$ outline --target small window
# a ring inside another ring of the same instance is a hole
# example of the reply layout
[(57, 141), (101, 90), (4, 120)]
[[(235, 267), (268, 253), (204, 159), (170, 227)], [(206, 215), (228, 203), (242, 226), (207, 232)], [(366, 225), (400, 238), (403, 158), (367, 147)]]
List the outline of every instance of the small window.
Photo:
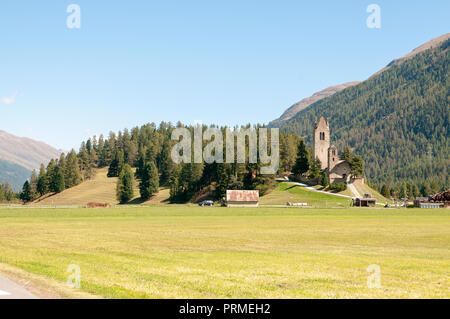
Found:
[(325, 133), (324, 132), (320, 132), (320, 140), (325, 140)]

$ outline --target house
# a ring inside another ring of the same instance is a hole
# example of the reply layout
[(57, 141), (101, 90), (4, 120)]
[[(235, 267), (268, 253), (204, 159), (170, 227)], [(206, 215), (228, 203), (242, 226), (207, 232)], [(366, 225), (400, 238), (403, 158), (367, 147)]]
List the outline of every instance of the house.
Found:
[(226, 207), (258, 207), (259, 201), (259, 190), (227, 190), (226, 195)]

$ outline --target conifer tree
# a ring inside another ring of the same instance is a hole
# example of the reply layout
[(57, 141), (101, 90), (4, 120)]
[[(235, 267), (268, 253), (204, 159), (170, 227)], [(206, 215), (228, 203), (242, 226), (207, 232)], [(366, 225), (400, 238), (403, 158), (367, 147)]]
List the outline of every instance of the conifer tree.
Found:
[(350, 163), (352, 162), (353, 156), (351, 149), (346, 145), (340, 157), (341, 160), (345, 160), (349, 162)]
[(110, 165), (107, 176), (110, 177), (118, 177), (121, 171), (124, 164), (124, 155), (123, 150), (118, 150), (114, 153), (114, 157)]
[(32, 173), (30, 180), (30, 200), (34, 200), (39, 197), (38, 188), (37, 186), (38, 182), (38, 178), (35, 170), (33, 170)]
[(40, 168), (39, 175), (37, 185), (37, 190), (38, 192), (41, 196), (47, 194), (49, 191), (49, 184), (46, 170), (44, 165), (42, 164), (41, 163)]
[(228, 164), (219, 163), (218, 166), (217, 176), (216, 193), (216, 198), (222, 199), (226, 194), (227, 189), (228, 191), (230, 180), (230, 176), (228, 172), (227, 173), (227, 169), (226, 165)]
[(159, 176), (158, 171), (156, 165), (152, 162), (147, 162), (145, 165), (141, 175), (141, 178), (139, 186), (141, 198), (145, 200), (149, 199), (150, 197), (158, 192), (159, 188)]
[(312, 163), (310, 167), (310, 171), (309, 178), (312, 179), (319, 179), (317, 178), (321, 177), (321, 161), (316, 156), (316, 159), (312, 160)]
[(321, 181), (322, 182), (320, 182), (323, 187), (327, 187), (329, 184), (328, 177), (326, 172), (322, 172)]
[(19, 196), (19, 198), (25, 202), (27, 202), (31, 201), (31, 189), (30, 184), (28, 180), (26, 180), (23, 186), (22, 191)]
[(129, 201), (133, 198), (134, 194), (133, 185), (133, 175), (131, 167), (128, 164), (124, 164), (121, 171), (119, 175), (119, 179), (118, 179), (116, 191), (117, 191), (117, 198), (120, 202), (121, 203), (125, 203)]
[(354, 156), (351, 161), (351, 172), (353, 176), (358, 177), (362, 177), (364, 174), (364, 163), (361, 157), (362, 156), (356, 155), (358, 156)]
[(66, 188), (69, 188), (78, 185), (81, 181), (82, 180), (80, 172), (79, 163), (78, 165), (79, 160), (74, 150), (72, 150), (67, 156), (66, 162), (65, 177), (65, 184)]
[(64, 173), (59, 166), (60, 165), (57, 165), (54, 170), (54, 173), (50, 184), (52, 192), (58, 193), (62, 192), (65, 188), (65, 182)]
[(385, 184), (384, 184), (381, 189), (381, 196), (382, 194), (385, 198), (389, 198), (390, 196), (390, 192), (389, 187)]
[(305, 173), (309, 170), (309, 157), (307, 149), (303, 139), (301, 139), (299, 143), (297, 157), (293, 170), (294, 175), (301, 175)]

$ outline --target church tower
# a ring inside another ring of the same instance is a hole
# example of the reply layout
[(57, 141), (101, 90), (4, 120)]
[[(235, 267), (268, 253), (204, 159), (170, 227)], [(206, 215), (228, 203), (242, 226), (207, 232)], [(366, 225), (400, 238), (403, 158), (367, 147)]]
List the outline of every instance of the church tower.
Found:
[(319, 121), (315, 120), (314, 127), (313, 144), (314, 142), (313, 151), (314, 158), (318, 158), (321, 162), (321, 169), (323, 170), (328, 167), (328, 150), (330, 147), (330, 132), (329, 128), (328, 119), (324, 119), (323, 117), (320, 117)]

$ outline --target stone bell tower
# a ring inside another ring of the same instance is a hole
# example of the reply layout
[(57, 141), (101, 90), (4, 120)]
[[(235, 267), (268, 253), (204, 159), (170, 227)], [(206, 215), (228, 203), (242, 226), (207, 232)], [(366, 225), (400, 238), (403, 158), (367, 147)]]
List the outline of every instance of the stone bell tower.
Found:
[(329, 128), (328, 119), (324, 119), (323, 117), (320, 117), (319, 121), (315, 120), (314, 127), (313, 144), (313, 152), (314, 158), (318, 158), (321, 162), (321, 169), (323, 170), (328, 167), (328, 150), (330, 147), (330, 132)]

